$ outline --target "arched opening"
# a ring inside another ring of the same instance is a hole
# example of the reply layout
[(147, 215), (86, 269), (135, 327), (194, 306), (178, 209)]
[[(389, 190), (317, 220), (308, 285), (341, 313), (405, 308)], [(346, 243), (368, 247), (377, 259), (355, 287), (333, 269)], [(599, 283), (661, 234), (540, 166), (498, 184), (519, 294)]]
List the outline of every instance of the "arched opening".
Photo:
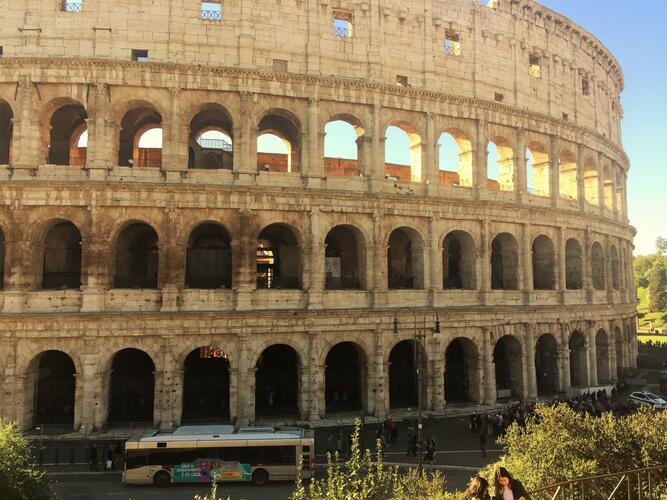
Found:
[(4, 288), (5, 266), (5, 241), (4, 232), (0, 229), (0, 290)]
[(365, 275), (364, 268), (364, 247), (363, 238), (360, 232), (352, 226), (341, 225), (333, 228), (327, 235), (325, 239), (325, 288), (330, 290), (341, 289), (363, 289), (362, 281)]
[(518, 244), (514, 236), (508, 233), (501, 233), (493, 239), (491, 247), (491, 281), (492, 289), (497, 290), (518, 290)]
[(616, 327), (614, 330), (615, 347), (616, 355), (616, 372), (618, 378), (622, 377), (624, 369), (624, 363), (623, 358), (624, 346), (622, 333), (620, 328)]
[(469, 338), (459, 337), (450, 342), (445, 353), (445, 370), (444, 377), (445, 397), (446, 403), (467, 402), (479, 402), (480, 398), (479, 377), (479, 365), (480, 361), (477, 349), (474, 343)]
[(13, 127), (13, 112), (8, 103), (0, 99), (0, 165), (8, 165), (10, 162), (12, 145)]
[(86, 147), (79, 147), (79, 140), (81, 136), (86, 130), (86, 121), (88, 117), (86, 110), (81, 104), (75, 103), (62, 106), (55, 111), (50, 120), (50, 126), (48, 150), (48, 163), (56, 165), (69, 165), (78, 166), (85, 165), (86, 159)]
[(522, 347), (519, 341), (514, 337), (510, 335), (505, 335), (498, 340), (494, 348), (493, 355), (493, 361), (495, 365), (495, 372), (497, 396), (500, 399), (508, 397), (521, 398), (523, 395), (523, 365)]
[(81, 285), (81, 247), (82, 239), (79, 231), (75, 225), (70, 222), (66, 221), (54, 225), (48, 232), (45, 239), (43, 263), (42, 289), (78, 289)]
[(627, 253), (626, 248), (621, 249), (622, 256), (620, 272), (620, 285), (622, 290), (628, 290), (628, 273), (630, 273), (630, 268), (628, 264)]
[(536, 344), (535, 361), (535, 369), (537, 384), (538, 396), (552, 395), (558, 392), (558, 350), (557, 343), (553, 335), (549, 334), (543, 334), (538, 339)]
[(189, 150), (188, 168), (197, 169), (222, 169), (233, 170), (233, 142), (232, 135), (233, 125), (230, 115), (222, 106), (215, 104), (210, 104), (194, 116), (190, 123)]
[(358, 411), (362, 409), (362, 395), (365, 389), (365, 372), (366, 360), (362, 349), (356, 344), (352, 342), (343, 342), (333, 346), (327, 355), (325, 363), (325, 413), (348, 411)]
[(578, 331), (574, 331), (569, 339), (570, 359), (570, 383), (572, 387), (588, 386), (588, 366), (586, 345), (586, 341), (584, 335)]
[(546, 197), (550, 196), (550, 183), (549, 185), (550, 174), (549, 170), (550, 164), (550, 159), (546, 148), (541, 142), (530, 142), (527, 147), (526, 152), (526, 164), (527, 186), (529, 194)]
[(256, 416), (275, 416), (280, 415), (299, 416), (299, 375), (300, 365), (298, 355), (292, 347), (282, 344), (278, 344), (269, 347), (263, 351), (258, 360), (256, 366), (255, 401)]
[(288, 112), (283, 110), (273, 110), (263, 117), (258, 126), (257, 151), (257, 165), (258, 171), (277, 172), (299, 172), (301, 146), (300, 137), (300, 125), (298, 119)]
[(410, 228), (404, 227), (393, 230), (388, 241), (387, 259), (388, 267), (388, 289), (423, 289), (422, 242), (421, 238), (417, 232)]
[(618, 290), (620, 289), (620, 264), (618, 252), (616, 246), (612, 245), (610, 249), (611, 263), (611, 271), (612, 283), (613, 289)]
[(597, 376), (598, 384), (606, 384), (611, 381), (611, 377), (609, 353), (609, 342), (607, 334), (604, 329), (599, 329), (596, 335), (596, 356)]
[(439, 168), (438, 177), (438, 183), (443, 185), (452, 186), (464, 186), (468, 187), (473, 186), (473, 181), (472, 160), (473, 156), (472, 149), (472, 143), (465, 133), (457, 129), (448, 129), (439, 136), (438, 143), (438, 164)]
[(421, 165), (422, 143), (421, 138), (414, 127), (406, 123), (395, 123), (388, 126), (385, 132), (384, 143), (385, 149), (384, 153), (385, 163), (385, 176), (403, 182), (421, 182), (422, 176)]
[(566, 288), (569, 290), (579, 290), (583, 288), (583, 258), (581, 244), (575, 239), (572, 238), (567, 240), (566, 245)]
[(487, 147), (487, 187), (493, 190), (510, 191), (514, 191), (515, 187), (514, 172), (514, 151), (509, 140), (499, 136), (492, 136)]
[(364, 170), (363, 160), (364, 156), (364, 130), (356, 118), (346, 115), (339, 115), (325, 125), (324, 150), (324, 172), (326, 177), (346, 177), (359, 176)]
[[(418, 395), (416, 375), (415, 371), (416, 359), (415, 342), (412, 340), (404, 340), (395, 345), (390, 353), (389, 360), (389, 384), (390, 408), (400, 408), (415, 407), (418, 403)], [(425, 358), (422, 354), (422, 360)]]
[(258, 238), (256, 256), (256, 283), (258, 289), (271, 289), (275, 288), (290, 289), (299, 289), (301, 285), (301, 261), (299, 245), (295, 234), (290, 227), (282, 224), (271, 224), (263, 229), (259, 234)]
[(591, 253), (591, 263), (593, 287), (597, 290), (605, 290), (605, 260), (603, 251), (599, 241), (592, 244)]
[(108, 423), (143, 423), (152, 424), (153, 420), (154, 394), (155, 390), (155, 380), (154, 376), (155, 366), (150, 356), (140, 349), (128, 348), (116, 353), (113, 358), (110, 381)]
[(625, 197), (624, 186), (625, 183), (624, 178), (624, 172), (618, 167), (615, 172), (615, 183), (616, 209), (616, 213), (623, 214), (624, 212), (623, 205)]
[(442, 260), (443, 270), (443, 289), (457, 289), (472, 290), (476, 289), (476, 253), (474, 241), (471, 236), (467, 232), (455, 230), (447, 234), (443, 242)]
[(540, 235), (532, 242), (532, 258), (533, 280), (533, 288), (536, 290), (555, 290), (555, 255), (554, 246), (550, 238), (544, 235)]
[(117, 238), (114, 284), (114, 288), (131, 288), (152, 289), (157, 288), (158, 280), (158, 236), (151, 226), (143, 223), (133, 223), (126, 227)]
[(75, 366), (70, 356), (60, 351), (50, 350), (43, 353), (38, 357), (35, 384), (35, 394), (33, 412), (33, 426), (41, 426), (48, 424), (73, 425), (74, 419), (75, 391)]
[(200, 289), (215, 289), (222, 288), (229, 289), (232, 285), (232, 265), (231, 244), (229, 234), (223, 226), (215, 223), (206, 223), (199, 226), (191, 233), (188, 243), (186, 262), (186, 287)]
[(593, 159), (589, 158), (584, 162), (584, 187), (585, 201), (593, 205), (599, 205), (598, 169)]
[(154, 109), (148, 106), (133, 108), (125, 114), (121, 121), (121, 129), (119, 141), (119, 166), (154, 167), (162, 167), (162, 116)]
[(569, 200), (577, 200), (579, 196), (578, 193), (578, 172), (576, 160), (576, 156), (572, 153), (568, 151), (561, 151), (559, 158), (559, 189), (560, 197)]
[(186, 358), (184, 364), (182, 422), (228, 422), (230, 417), (230, 378), (228, 357), (222, 350), (210, 347), (201, 347), (192, 351)]
[(610, 165), (605, 165), (603, 171), (603, 186), (604, 204), (605, 208), (609, 210), (613, 210), (614, 196), (614, 185), (613, 176)]

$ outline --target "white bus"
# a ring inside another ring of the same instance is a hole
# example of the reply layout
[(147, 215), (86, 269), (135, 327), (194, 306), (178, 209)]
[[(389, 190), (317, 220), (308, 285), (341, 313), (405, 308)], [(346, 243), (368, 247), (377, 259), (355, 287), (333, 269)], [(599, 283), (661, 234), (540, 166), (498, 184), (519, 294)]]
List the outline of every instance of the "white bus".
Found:
[(260, 429), (243, 428), (237, 433), (232, 426), (188, 426), (178, 428), (173, 434), (157, 433), (137, 439), (128, 440), (125, 445), (124, 465), (122, 481), (129, 484), (150, 484), (165, 486), (171, 483), (192, 482), (209, 482), (214, 478), (218, 481), (251, 481), (257, 485), (265, 485), (271, 480), (295, 480), (297, 468), (301, 469), (301, 478), (312, 478), (315, 466), (314, 438), (305, 436), (303, 429), (277, 430), (264, 427)]

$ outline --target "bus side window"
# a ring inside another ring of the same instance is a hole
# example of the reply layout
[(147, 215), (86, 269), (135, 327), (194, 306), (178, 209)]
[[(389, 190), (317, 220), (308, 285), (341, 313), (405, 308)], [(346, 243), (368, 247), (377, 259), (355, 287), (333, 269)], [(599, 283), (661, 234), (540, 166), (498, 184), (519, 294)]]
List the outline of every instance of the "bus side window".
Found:
[(127, 450), (125, 456), (125, 462), (127, 470), (134, 469), (142, 467), (146, 465), (147, 461), (148, 452), (145, 450)]
[(279, 465), (286, 464), (294, 464), (296, 459), (296, 450), (294, 446), (268, 446), (258, 449), (260, 450), (259, 463)]
[(259, 448), (253, 448), (255, 447), (228, 447), (220, 449), (222, 459), (226, 461), (253, 464), (258, 462), (257, 450), (258, 452)]

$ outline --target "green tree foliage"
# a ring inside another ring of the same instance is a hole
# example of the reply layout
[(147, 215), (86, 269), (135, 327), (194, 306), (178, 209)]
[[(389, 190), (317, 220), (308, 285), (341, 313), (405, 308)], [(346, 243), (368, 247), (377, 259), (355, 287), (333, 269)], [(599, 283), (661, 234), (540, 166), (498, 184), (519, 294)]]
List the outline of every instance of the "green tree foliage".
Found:
[(378, 452), (375, 458), (369, 449), (361, 451), (359, 444), (360, 422), (357, 418), (352, 439), (349, 461), (341, 462), (338, 453), (334, 456), (328, 455), (327, 474), (324, 479), (313, 479), (307, 489), (302, 485), (301, 478), (297, 478), (295, 489), (290, 500), (384, 500), (457, 500), (461, 495), (444, 492), (445, 481), (439, 471), (429, 475), (425, 472), (420, 475), (414, 468), (403, 474), (397, 468), (384, 465), (380, 441), (376, 444)]
[(657, 259), (654, 263), (649, 275), (649, 308), (650, 312), (659, 312), (667, 309), (667, 269), (663, 259)]
[(647, 256), (638, 256), (633, 259), (633, 274), (636, 287), (646, 288), (648, 285), (648, 274), (657, 256), (655, 255), (651, 255)]
[[(569, 480), (588, 476), (619, 472), (667, 463), (667, 419), (664, 415), (647, 410), (642, 410), (635, 414), (617, 419), (609, 412), (600, 417), (581, 416), (566, 405), (560, 405), (553, 407), (537, 407), (537, 418), (530, 419), (524, 430), (514, 424), (498, 442), (506, 447), (507, 453), (499, 462), (488, 467), (483, 474), (492, 481), (496, 465), (505, 467), (530, 490)], [(600, 482), (599, 487), (608, 488), (608, 484)], [(654, 486), (665, 488), (666, 484)]]
[(667, 239), (664, 238), (659, 236), (656, 240), (656, 247), (658, 254), (663, 255), (667, 254)]
[(0, 498), (4, 500), (40, 500), (53, 498), (53, 494), (49, 483), (42, 472), (36, 470), (31, 462), (31, 455), (28, 443), (23, 438), (15, 424), (6, 422), (0, 419)]

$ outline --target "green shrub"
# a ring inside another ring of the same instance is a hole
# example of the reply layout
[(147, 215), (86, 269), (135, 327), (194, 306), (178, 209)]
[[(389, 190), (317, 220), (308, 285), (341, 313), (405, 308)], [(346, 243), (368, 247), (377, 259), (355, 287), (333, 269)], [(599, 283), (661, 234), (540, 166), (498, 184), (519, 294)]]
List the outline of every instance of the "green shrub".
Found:
[(384, 465), (381, 445), (379, 440), (376, 444), (378, 452), (375, 458), (368, 449), (362, 451), (359, 446), (360, 422), (357, 418), (352, 438), (349, 461), (342, 462), (337, 453), (333, 456), (327, 453), (327, 476), (322, 479), (312, 479), (307, 489), (302, 483), (301, 478), (297, 476), (296, 485), (290, 500), (385, 500), (456, 500), (459, 496), (444, 491), (445, 481), (441, 472), (419, 474), (414, 468), (400, 473), (398, 468)]
[[(632, 415), (616, 418), (609, 412), (600, 417), (581, 416), (565, 404), (552, 407), (537, 407), (536, 418), (530, 419), (524, 430), (515, 424), (510, 427), (505, 436), (499, 439), (499, 443), (507, 448), (507, 452), (498, 463), (488, 466), (482, 474), (488, 479), (493, 481), (493, 472), (496, 466), (505, 467), (530, 490), (573, 479), (589, 476), (606, 474), (653, 466), (667, 463), (667, 419), (663, 414), (644, 409)], [(608, 488), (607, 484), (600, 482), (599, 487)]]
[(29, 446), (14, 423), (8, 423), (0, 418), (0, 498), (4, 500), (40, 500), (53, 498), (53, 493), (49, 483), (42, 472), (35, 469), (33, 464)]

